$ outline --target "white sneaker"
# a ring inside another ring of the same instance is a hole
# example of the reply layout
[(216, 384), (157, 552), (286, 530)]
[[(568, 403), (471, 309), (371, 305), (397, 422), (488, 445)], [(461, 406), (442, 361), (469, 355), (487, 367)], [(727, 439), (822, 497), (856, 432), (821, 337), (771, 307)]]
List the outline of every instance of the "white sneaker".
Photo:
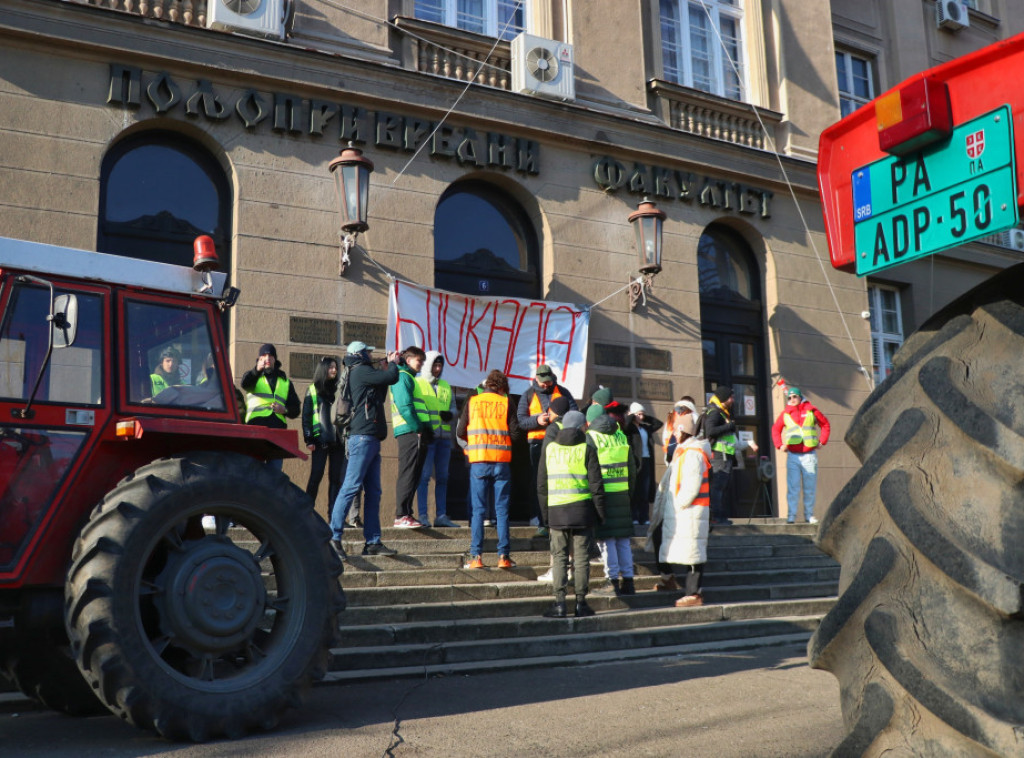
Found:
[(813, 524), (818, 524), (819, 520), (816, 518), (812, 516), (808, 521), (808, 523)]
[(529, 523), (530, 525), (535, 527), (540, 525), (539, 519), (536, 517), (534, 517), (530, 519)]
[[(545, 573), (537, 577), (537, 581), (541, 582), (552, 583), (553, 581), (553, 569), (549, 568)], [(570, 567), (568, 571), (567, 579), (567, 583), (571, 583), (573, 580), (573, 569)]]
[(210, 515), (207, 515), (202, 517), (202, 525), (205, 530), (210, 532), (216, 531), (216, 520), (214, 516)]
[(489, 519), (485, 519), (483, 522), (483, 526), (486, 527), (490, 527), (494, 526), (494, 525), (493, 521)]

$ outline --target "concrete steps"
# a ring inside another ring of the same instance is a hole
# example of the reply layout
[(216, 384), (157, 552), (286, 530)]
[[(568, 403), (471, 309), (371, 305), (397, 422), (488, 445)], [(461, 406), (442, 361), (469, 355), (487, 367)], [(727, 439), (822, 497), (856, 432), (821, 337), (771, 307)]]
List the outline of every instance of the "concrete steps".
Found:
[[(352, 681), (402, 676), (498, 670), (517, 667), (565, 665), (716, 650), (731, 650), (806, 642), (834, 601), (838, 590), (839, 566), (812, 545), (815, 526), (766, 520), (715, 529), (710, 537), (703, 589), (705, 606), (675, 609), (674, 602), (682, 593), (656, 592), (655, 556), (644, 551), (645, 534), (633, 538), (637, 595), (587, 597), (597, 616), (581, 619), (546, 619), (541, 616), (553, 599), (551, 584), (537, 581), (550, 564), (547, 539), (535, 537), (535, 527), (512, 527), (512, 555), (518, 566), (509, 570), (496, 569), (494, 529), (485, 530), (484, 560), (492, 567), (475, 570), (462, 569), (469, 549), (469, 529), (382, 530), (384, 543), (400, 552), (394, 556), (361, 556), (361, 534), (355, 529), (344, 543), (350, 556), (343, 579), (349, 607), (342, 615), (338, 647), (333, 649), (328, 680)], [(590, 564), (591, 592), (606, 584), (601, 566)], [(573, 607), (570, 587), (569, 612)]]

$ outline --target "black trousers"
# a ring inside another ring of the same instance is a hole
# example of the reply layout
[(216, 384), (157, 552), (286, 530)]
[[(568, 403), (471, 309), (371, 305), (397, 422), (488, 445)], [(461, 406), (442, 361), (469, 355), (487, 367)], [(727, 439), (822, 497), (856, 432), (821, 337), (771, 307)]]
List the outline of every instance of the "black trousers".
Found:
[(651, 480), (654, 475), (654, 461), (652, 457), (642, 458), (642, 464), (638, 474), (634, 488), (631, 494), (632, 519), (641, 524), (648, 523), (650, 516), (650, 503), (649, 496)]
[(398, 448), (398, 464), (399, 468), (396, 486), (396, 519), (406, 516), (414, 517), (415, 498), (427, 454), (428, 445), (421, 435), (415, 433), (403, 434), (397, 438)]
[(311, 467), (310, 474), (306, 487), (306, 493), (315, 501), (318, 495), (319, 487), (326, 469), (328, 476), (328, 513), (327, 520), (329, 524), (333, 506), (345, 474), (347, 460), (344, 445), (339, 443), (326, 446), (318, 446), (311, 452)]
[(530, 481), (529, 492), (532, 516), (538, 519), (538, 523), (543, 524), (540, 508), (538, 492), (538, 482), (539, 468), (543, 443), (543, 439), (539, 440), (530, 440), (529, 445), (530, 460), (532, 476)]

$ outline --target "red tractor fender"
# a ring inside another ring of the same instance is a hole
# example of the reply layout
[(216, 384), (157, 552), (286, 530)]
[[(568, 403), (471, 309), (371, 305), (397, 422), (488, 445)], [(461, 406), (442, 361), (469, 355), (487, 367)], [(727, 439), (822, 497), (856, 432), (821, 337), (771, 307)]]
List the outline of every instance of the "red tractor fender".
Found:
[(887, 95), (910, 87), (924, 77), (947, 88), (953, 123), (960, 124), (1006, 103), (1013, 113), (1017, 179), (1018, 205), (1024, 205), (1024, 101), (1019, 78), (1011, 72), (1024, 70), (1024, 34), (1019, 34), (908, 78), (887, 92), (823, 131), (819, 139), (818, 180), (831, 261), (834, 268), (851, 273), (855, 272), (854, 204), (852, 190), (852, 175), (855, 170), (888, 155), (879, 144), (879, 128), (876, 122), (876, 104)]
[[(131, 422), (135, 425), (132, 433), (117, 432), (117, 439), (128, 441), (137, 440), (151, 442), (155, 436), (174, 436), (182, 449), (210, 447), (210, 440), (219, 439), (223, 448), (232, 449), (270, 459), (285, 458), (298, 458), (305, 461), (308, 457), (298, 442), (298, 431), (289, 429), (271, 429), (263, 426), (202, 421), (193, 419), (132, 417), (120, 420), (118, 426)], [(195, 442), (189, 445), (189, 438)]]

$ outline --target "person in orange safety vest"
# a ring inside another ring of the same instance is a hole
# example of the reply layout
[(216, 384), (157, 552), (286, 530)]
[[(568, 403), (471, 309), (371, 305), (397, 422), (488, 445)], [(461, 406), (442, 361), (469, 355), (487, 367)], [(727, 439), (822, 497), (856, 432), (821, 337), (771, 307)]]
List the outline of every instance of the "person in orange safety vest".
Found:
[(496, 516), (498, 543), (498, 568), (511, 568), (515, 565), (510, 555), (509, 504), (511, 484), (512, 437), (520, 431), (516, 416), (508, 396), (509, 388), (507, 377), (500, 370), (491, 370), (484, 383), (484, 391), (469, 396), (457, 427), (457, 436), (467, 443), (464, 450), (470, 466), (471, 528), (470, 558), (465, 568), (472, 569), (483, 568), (482, 551), (484, 524), (489, 505), (492, 501)]

